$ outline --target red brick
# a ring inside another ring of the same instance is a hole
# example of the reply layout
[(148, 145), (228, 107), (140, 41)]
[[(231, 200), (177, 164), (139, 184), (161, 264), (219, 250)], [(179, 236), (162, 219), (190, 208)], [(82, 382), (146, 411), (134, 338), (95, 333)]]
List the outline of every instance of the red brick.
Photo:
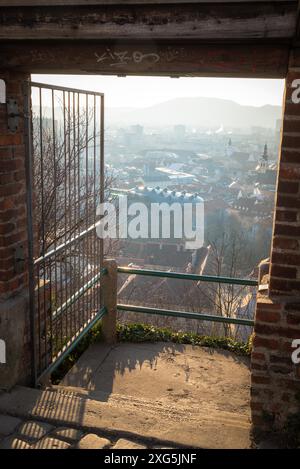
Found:
[(16, 209), (8, 209), (10, 210), (2, 211), (0, 219), (2, 223), (3, 221), (3, 223), (12, 219), (16, 218), (18, 214), (18, 210)]
[(252, 352), (251, 356), (251, 360), (255, 360), (259, 361), (264, 360), (266, 359), (265, 354), (256, 352)]
[(279, 222), (297, 222), (298, 220), (298, 211), (289, 211), (285, 209), (286, 210), (278, 210), (276, 211), (275, 220)]
[(286, 160), (284, 155), (285, 151), (282, 154), (283, 159), (281, 160), (284, 162), (280, 165), (279, 174), (279, 180), (283, 179), (287, 180), (296, 181), (294, 180), (299, 181), (300, 179), (300, 165), (294, 166), (288, 166), (284, 164)]
[(27, 232), (25, 231), (19, 231), (21, 232), (17, 232), (8, 236), (5, 236), (1, 235), (0, 238), (0, 247), (4, 247), (13, 245), (19, 242), (22, 242), (27, 240)]
[(286, 354), (290, 357), (292, 353), (295, 350), (292, 347), (292, 341), (283, 341), (280, 346), (280, 353), (282, 354)]
[(13, 267), (12, 269), (6, 270), (0, 270), (0, 281), (7, 281), (15, 277), (15, 272)]
[(277, 295), (283, 295), (287, 292), (290, 296), (292, 292), (298, 293), (300, 289), (300, 281), (296, 281), (291, 279), (289, 280), (285, 279), (281, 279), (274, 277), (272, 277), (272, 273), (271, 272), (270, 285), (270, 290), (274, 295), (276, 291)]
[(265, 364), (256, 363), (252, 361), (251, 362), (251, 368), (252, 370), (261, 371), (266, 371), (267, 369), (267, 365)]
[(19, 132), (18, 134), (12, 134), (4, 135), (0, 135), (0, 145), (20, 145), (22, 142), (23, 141), (22, 136)]
[(0, 254), (1, 264), (3, 260), (8, 258), (12, 256), (14, 252), (14, 248), (4, 247), (6, 248), (0, 248)]
[(298, 329), (293, 328), (289, 327), (287, 328), (285, 328), (282, 332), (282, 336), (293, 339), (300, 339), (300, 328)]
[(293, 379), (289, 379), (285, 378), (278, 381), (277, 386), (279, 386), (283, 389), (287, 390), (290, 389), (295, 391), (299, 391), (299, 382)]
[(250, 406), (252, 410), (257, 410), (259, 411), (263, 409), (263, 404), (259, 402), (257, 402), (251, 401)]
[(14, 203), (13, 202), (10, 198), (7, 198), (1, 201), (0, 202), (0, 211), (5, 211), (14, 207)]
[(268, 325), (257, 323), (256, 322), (255, 329), (255, 330), (257, 334), (266, 335), (277, 335), (280, 333), (281, 329), (280, 327), (276, 326)]
[(275, 323), (281, 320), (281, 314), (278, 312), (269, 311), (257, 310), (256, 315), (256, 321), (259, 321), (271, 323)]
[(10, 195), (16, 194), (22, 190), (24, 186), (23, 185), (21, 182), (14, 182), (16, 183), (9, 184), (5, 186), (0, 187), (0, 197), (4, 197)]
[[(278, 183), (277, 191), (280, 193), (291, 194), (297, 194), (299, 191), (299, 183), (297, 182), (290, 182), (279, 180)], [(299, 164), (300, 162), (300, 154), (299, 156)]]
[(290, 402), (292, 399), (292, 395), (287, 393), (283, 393), (281, 396), (281, 400), (284, 402)]
[(290, 301), (286, 303), (284, 309), (287, 311), (295, 311), (299, 312), (300, 310), (300, 302), (293, 301), (293, 302)]
[(276, 277), (282, 278), (295, 279), (297, 278), (297, 269), (294, 267), (288, 267), (280, 265), (276, 265), (276, 264), (272, 266), (272, 275)]
[(18, 158), (14, 159), (4, 160), (1, 160), (0, 171), (0, 173), (8, 173), (12, 171), (20, 170), (24, 170), (24, 162), (22, 159)]
[(295, 325), (300, 325), (300, 310), (298, 315), (292, 314), (291, 313), (287, 314), (286, 319), (288, 324)]
[(8, 184), (14, 181), (14, 178), (12, 173), (7, 173), (1, 174), (0, 172), (0, 184), (3, 185)]
[(4, 159), (11, 158), (13, 156), (12, 147), (10, 146), (1, 146), (0, 149), (0, 158), (6, 158)]
[(252, 383), (261, 384), (270, 384), (270, 378), (265, 376), (260, 376), (252, 374), (251, 379)]
[(286, 375), (291, 373), (292, 372), (291, 363), (289, 367), (281, 365), (271, 365), (269, 368), (272, 373), (281, 374)]
[(6, 223), (0, 223), (0, 234), (8, 234), (12, 232), (15, 228), (15, 224), (10, 222)]
[(272, 272), (273, 264), (288, 265), (300, 266), (300, 256), (299, 254), (287, 253), (283, 253), (273, 252), (271, 262), (272, 262), (271, 269)]
[(267, 311), (282, 311), (283, 307), (283, 304), (281, 303), (269, 301), (270, 302), (263, 301), (260, 299), (258, 299), (257, 304), (257, 308), (258, 310)]
[(288, 132), (300, 132), (300, 119), (289, 119), (285, 118), (283, 122), (283, 133)]
[(262, 429), (269, 427), (264, 419), (261, 411), (258, 412), (260, 413), (254, 414), (256, 413), (252, 412), (251, 420), (253, 425), (254, 425)]
[(277, 339), (269, 338), (263, 338), (257, 335), (255, 335), (253, 343), (254, 347), (263, 348), (265, 348), (271, 350), (278, 350), (280, 345), (279, 341)]
[(273, 248), (275, 248), (287, 250), (296, 250), (299, 248), (299, 244), (297, 239), (294, 239), (284, 238), (276, 236), (276, 237), (273, 238)]
[(270, 357), (270, 363), (275, 364), (280, 364), (291, 365), (291, 360), (290, 356), (288, 357), (280, 355), (275, 355), (271, 354)]
[(291, 286), (289, 281), (287, 280), (283, 280), (272, 277), (272, 273), (271, 272), (270, 282), (269, 286), (270, 292), (274, 292), (283, 294), (291, 291), (292, 290), (292, 286)]
[(15, 181), (18, 181), (23, 180), (23, 182), (26, 178), (26, 175), (24, 170), (19, 170), (21, 171), (17, 171), (13, 173), (13, 177)]
[(299, 105), (298, 105), (295, 103), (291, 102), (291, 100), (292, 93), (294, 90), (294, 89), (287, 87), (287, 93), (286, 97), (290, 102), (286, 102), (285, 105), (284, 111), (285, 115), (292, 116), (290, 117), (294, 116), (298, 117), (299, 115)]
[[(292, 83), (295, 79), (300, 79), (300, 75), (298, 71), (289, 70), (287, 75), (286, 78), (286, 87), (288, 91), (289, 87), (292, 91), (293, 90), (295, 89), (291, 87)], [(293, 53), (291, 57), (291, 66), (295, 67), (300, 65), (297, 51), (293, 51)]]
[(6, 269), (12, 269), (10, 268), (14, 267), (14, 257), (9, 257), (5, 259), (1, 259), (0, 265), (3, 270)]
[[(284, 141), (283, 143), (281, 153), (281, 162), (287, 163), (300, 164), (300, 150), (298, 151), (294, 151), (290, 150), (284, 147)], [(280, 176), (282, 177), (283, 176), (281, 170), (280, 171)]]
[(17, 96), (22, 96), (22, 82), (21, 84), (20, 80), (12, 80), (7, 83), (7, 93), (8, 95), (16, 97)]
[[(276, 203), (278, 208), (292, 209), (296, 209), (300, 208), (300, 198), (298, 197), (289, 196), (278, 194)], [(274, 233), (277, 234), (281, 234), (280, 232), (278, 233)]]
[(292, 136), (284, 134), (283, 135), (282, 142), (282, 146), (285, 148), (299, 148), (300, 144), (300, 136)]

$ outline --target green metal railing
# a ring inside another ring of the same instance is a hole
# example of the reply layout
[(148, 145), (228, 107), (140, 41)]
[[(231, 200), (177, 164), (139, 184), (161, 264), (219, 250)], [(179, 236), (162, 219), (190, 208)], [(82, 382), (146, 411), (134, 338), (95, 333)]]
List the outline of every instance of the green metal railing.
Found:
[[(163, 278), (169, 278), (185, 280), (190, 280), (226, 284), (258, 287), (258, 280), (223, 277), (171, 272), (142, 269), (137, 269), (125, 267), (118, 267), (117, 271), (119, 273), (131, 275), (139, 275)], [(247, 326), (254, 326), (254, 320), (250, 319), (231, 317), (212, 315), (194, 312), (180, 311), (157, 308), (139, 306), (124, 304), (117, 304), (117, 309), (123, 311), (168, 316), (194, 319), (231, 324), (237, 324)]]
[(258, 286), (258, 281), (256, 280), (235, 278), (226, 277), (210, 276), (182, 273), (154, 270), (141, 269), (137, 269), (125, 267), (118, 267), (118, 271), (119, 273), (140, 275), (147, 276), (163, 278), (163, 277), (177, 279), (190, 280), (219, 283), (236, 285), (251, 286)]
[[(254, 320), (236, 317), (230, 317), (175, 310), (164, 309), (125, 304), (117, 304), (117, 310), (131, 312), (165, 316), (177, 317), (222, 323), (250, 326), (254, 327)], [(160, 278), (171, 278), (175, 279), (199, 281), (236, 285), (257, 287), (259, 282), (255, 280), (224, 277), (208, 276), (192, 274), (141, 269), (137, 269), (125, 267), (118, 267), (117, 272), (122, 274), (150, 276)], [(108, 312), (104, 304), (100, 309), (81, 329), (76, 336), (72, 337), (64, 347), (57, 355), (51, 364), (39, 377), (39, 383), (45, 377), (54, 372), (57, 368), (74, 349), (95, 324), (105, 316)], [(59, 308), (53, 314), (53, 319), (59, 316), (65, 309), (71, 305), (101, 279), (103, 276), (108, 274), (107, 268), (102, 268), (99, 273), (90, 280), (74, 294)]]

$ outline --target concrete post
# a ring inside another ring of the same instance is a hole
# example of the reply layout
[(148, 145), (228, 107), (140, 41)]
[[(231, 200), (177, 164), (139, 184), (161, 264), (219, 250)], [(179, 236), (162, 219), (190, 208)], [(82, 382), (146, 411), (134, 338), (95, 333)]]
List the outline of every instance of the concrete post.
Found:
[(116, 329), (117, 309), (117, 265), (116, 261), (112, 259), (109, 259), (104, 261), (103, 267), (107, 270), (107, 274), (103, 276), (102, 281), (102, 286), (103, 304), (107, 309), (107, 313), (104, 317), (102, 321), (102, 333), (104, 341), (110, 344), (115, 343), (117, 339)]

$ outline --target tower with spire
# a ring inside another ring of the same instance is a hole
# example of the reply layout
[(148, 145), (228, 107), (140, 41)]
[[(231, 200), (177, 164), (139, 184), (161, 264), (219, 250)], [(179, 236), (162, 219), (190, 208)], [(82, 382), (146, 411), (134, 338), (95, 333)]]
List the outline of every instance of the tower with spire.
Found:
[(226, 153), (227, 157), (231, 157), (233, 153), (232, 141), (230, 137), (226, 148)]
[(268, 167), (268, 151), (267, 144), (265, 144), (264, 147), (263, 155), (261, 156), (259, 164), (259, 168), (260, 172), (264, 173), (267, 171)]

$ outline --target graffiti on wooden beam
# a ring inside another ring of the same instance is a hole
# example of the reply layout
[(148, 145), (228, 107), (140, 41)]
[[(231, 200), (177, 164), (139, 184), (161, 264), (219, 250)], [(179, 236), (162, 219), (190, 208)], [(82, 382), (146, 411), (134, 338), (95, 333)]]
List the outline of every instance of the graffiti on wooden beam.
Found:
[(95, 51), (96, 62), (100, 64), (105, 63), (112, 67), (120, 67), (125, 66), (131, 63), (137, 64), (145, 62), (149, 63), (149, 62), (154, 64), (159, 62), (160, 58), (159, 54), (153, 52), (149, 53), (144, 53), (140, 51), (136, 50), (137, 51), (130, 52), (126, 50), (122, 51), (117, 50), (113, 51), (109, 48), (106, 48), (105, 52), (100, 55)]
[(186, 57), (186, 52), (184, 48), (180, 48), (176, 49), (172, 47), (168, 47), (164, 52), (160, 53), (156, 51), (150, 51), (143, 52), (139, 50), (127, 51), (129, 50), (113, 50), (107, 47), (103, 53), (95, 52), (96, 62), (99, 64), (104, 64), (114, 68), (125, 66), (129, 64), (146, 64), (150, 65), (155, 64), (163, 60), (171, 62), (177, 59)]

